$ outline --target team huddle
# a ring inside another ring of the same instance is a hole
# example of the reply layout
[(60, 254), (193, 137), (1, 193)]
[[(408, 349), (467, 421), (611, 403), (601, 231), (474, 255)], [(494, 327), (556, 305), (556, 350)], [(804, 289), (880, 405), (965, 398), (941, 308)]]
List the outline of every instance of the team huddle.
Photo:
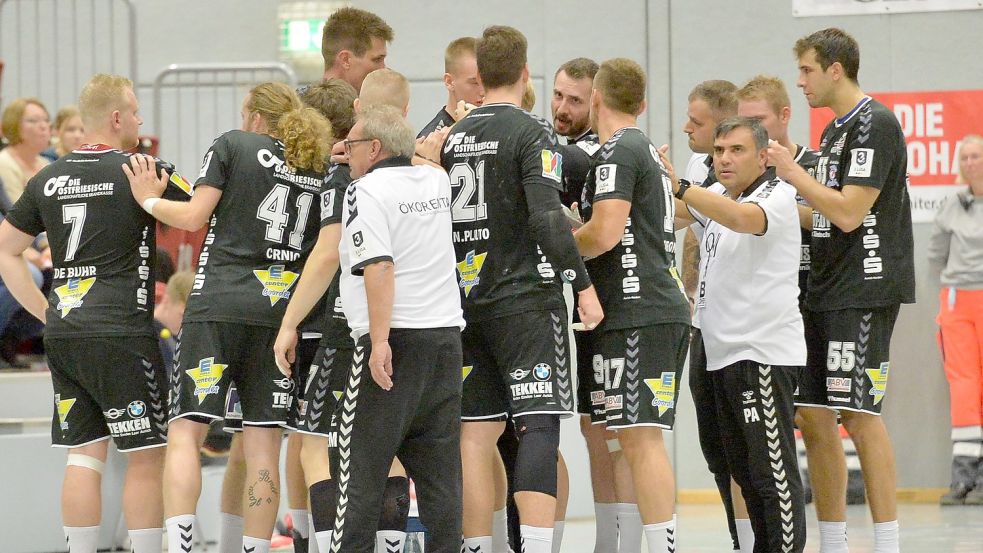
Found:
[[(512, 27), (496, 26), (449, 43), (445, 56), (447, 103), (419, 133), (408, 124), (409, 83), (384, 63), (393, 30), (375, 14), (345, 7), (328, 18), (323, 35), (324, 82), (296, 90), (282, 83), (259, 83), (242, 100), (242, 127), (215, 138), (193, 185), (166, 162), (130, 153), (141, 123), (131, 81), (97, 74), (79, 95), (86, 144), (38, 172), (0, 227), (0, 275), (18, 300), (42, 321), (54, 388), (53, 445), (69, 449), (61, 509), (71, 552), (95, 552), (99, 531), (100, 481), (110, 436), (129, 459), (123, 503), (134, 553), (159, 553), (165, 530), (169, 553), (190, 553), (198, 547), (196, 510), (201, 487), (199, 449), (213, 420), (236, 434), (223, 487), (221, 553), (267, 553), (281, 498), (280, 447), (289, 430), (286, 478), (296, 552), (402, 552), (413, 480), (428, 552), (545, 553), (560, 551), (569, 483), (559, 446), (560, 420), (578, 413), (588, 450), (596, 521), (595, 553), (634, 552), (666, 553), (677, 550), (675, 483), (662, 432), (673, 428), (687, 359), (702, 451), (724, 502), (734, 552), (802, 552), (806, 543), (805, 499), (795, 452), (795, 428), (805, 440), (823, 553), (846, 552), (846, 467), (837, 424), (852, 434), (864, 472), (878, 553), (898, 552), (893, 452), (880, 415), (889, 372), (888, 347), (900, 304), (914, 302), (913, 248), (904, 138), (893, 114), (858, 88), (859, 46), (840, 29), (824, 29), (794, 44), (801, 86), (811, 107), (831, 107), (835, 114), (816, 152), (789, 140), (789, 96), (782, 81), (760, 74), (741, 87), (716, 79), (697, 84), (690, 95), (685, 129), (694, 158), (678, 176), (667, 151), (637, 126), (646, 105), (646, 72), (632, 59), (572, 59), (555, 71), (550, 122), (530, 113), (526, 38)], [(164, 367), (152, 325), (156, 222), (187, 230), (206, 229), (172, 367)], [(31, 282), (20, 255), (42, 231), (47, 233), (56, 275), (47, 299)], [(681, 268), (676, 266), (676, 232), (688, 228)], [(573, 290), (573, 322), (569, 321), (564, 286)]]

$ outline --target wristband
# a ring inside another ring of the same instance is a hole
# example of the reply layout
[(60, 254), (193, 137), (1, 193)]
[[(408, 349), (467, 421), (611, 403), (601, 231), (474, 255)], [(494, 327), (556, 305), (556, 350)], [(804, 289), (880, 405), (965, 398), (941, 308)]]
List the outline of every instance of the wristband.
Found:
[(678, 200), (683, 200), (683, 196), (687, 190), (691, 187), (692, 183), (690, 181), (683, 179), (679, 179), (679, 185), (677, 190), (674, 194), (675, 198), (680, 199)]
[(143, 201), (142, 206), (143, 208), (148, 214), (153, 215), (153, 209), (156, 204), (162, 199), (160, 198), (152, 197)]

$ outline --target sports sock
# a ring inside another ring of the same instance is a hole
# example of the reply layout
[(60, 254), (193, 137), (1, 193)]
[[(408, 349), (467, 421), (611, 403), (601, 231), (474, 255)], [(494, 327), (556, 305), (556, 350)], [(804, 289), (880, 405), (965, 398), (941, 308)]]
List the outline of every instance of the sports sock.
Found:
[(617, 515), (619, 540), (618, 553), (640, 553), (643, 527), (637, 504), (629, 503), (617, 503)]
[(490, 553), (493, 549), (493, 536), (478, 536), (480, 537), (464, 538), (462, 552), (465, 553)]
[(899, 529), (898, 520), (874, 524), (874, 553), (899, 553)]
[(328, 530), (318, 531), (315, 532), (315, 539), (311, 542), (316, 542), (319, 553), (330, 552), (333, 529), (328, 529)]
[(172, 517), (165, 520), (165, 525), (168, 538), (168, 553), (191, 553), (194, 543), (196, 519), (194, 514), (186, 514)]
[(508, 524), (507, 507), (493, 512), (492, 525), (492, 536), (491, 553), (509, 553), (508, 534)]
[(536, 527), (524, 525), (520, 525), (520, 530), (522, 549), (521, 553), (552, 553), (553, 528), (543, 527)]
[(308, 533), (309, 531), (308, 553), (319, 553), (317, 541), (312, 534), (314, 529), (313, 516), (309, 511), (308, 513)]
[(69, 550), (73, 553), (95, 553), (97, 547), (100, 529), (100, 526), (92, 526), (90, 527), (63, 527), (68, 543)]
[(675, 522), (673, 518), (668, 521), (660, 523), (644, 525), (643, 528), (648, 548), (648, 553), (674, 553), (675, 549)]
[(406, 532), (394, 530), (381, 530), (376, 532), (376, 542), (375, 553), (402, 553), (405, 544)]
[(160, 553), (162, 546), (163, 528), (148, 528), (144, 529), (129, 530), (128, 533), (130, 540), (132, 553)]
[(846, 522), (837, 522), (819, 521), (818, 523), (820, 534), (820, 553), (848, 553), (846, 527)]
[(289, 509), (293, 526), (293, 530), (299, 534), (303, 538), (308, 538), (310, 530), (309, 521), (309, 512), (305, 509)]
[(219, 553), (241, 553), (244, 523), (242, 516), (222, 512), (220, 515), (220, 526)]
[(565, 525), (565, 521), (555, 521), (554, 524), (552, 542), (552, 553), (559, 553), (562, 540), (563, 533)]
[(740, 549), (738, 550), (742, 553), (752, 553), (754, 548), (755, 539), (750, 519), (735, 519), (735, 522), (739, 539)]
[(594, 553), (616, 553), (618, 550), (618, 509), (617, 504), (611, 503), (594, 503), (595, 513), (595, 524), (596, 528), (595, 539)]
[(264, 539), (247, 536), (243, 536), (243, 542), (242, 553), (269, 553), (271, 545), (271, 540)]

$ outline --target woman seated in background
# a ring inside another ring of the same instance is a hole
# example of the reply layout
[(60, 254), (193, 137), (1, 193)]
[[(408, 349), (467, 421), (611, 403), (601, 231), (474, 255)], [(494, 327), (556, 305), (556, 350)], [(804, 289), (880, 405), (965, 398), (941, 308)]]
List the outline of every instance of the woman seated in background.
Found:
[(944, 361), (944, 368), (950, 387), (953, 452), (951, 490), (940, 499), (942, 505), (983, 505), (983, 136), (969, 135), (963, 139), (958, 155), (960, 180), (969, 188), (947, 199), (936, 215), (928, 253), (933, 270), (940, 271), (940, 308), (937, 320), (940, 328), (938, 338)]
[(56, 115), (53, 127), (57, 139), (54, 145), (41, 152), (41, 156), (50, 161), (54, 161), (81, 146), (84, 132), (81, 116), (77, 106), (69, 105), (60, 109)]
[[(49, 163), (40, 153), (49, 147), (51, 135), (50, 122), (48, 111), (40, 101), (34, 98), (17, 98), (8, 105), (0, 117), (0, 129), (10, 146), (0, 151), (0, 179), (3, 183), (4, 190), (11, 205), (19, 199), (29, 179)], [(3, 206), (4, 213), (10, 205)]]

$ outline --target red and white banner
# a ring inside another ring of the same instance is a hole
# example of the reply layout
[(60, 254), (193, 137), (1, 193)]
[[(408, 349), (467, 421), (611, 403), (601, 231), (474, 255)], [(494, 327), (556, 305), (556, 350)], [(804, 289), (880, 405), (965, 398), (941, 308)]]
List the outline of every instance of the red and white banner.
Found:
[[(909, 178), (913, 220), (917, 222), (930, 222), (943, 200), (966, 185), (956, 185), (958, 170), (958, 149), (961, 139), (968, 134), (979, 134), (983, 129), (983, 90), (963, 90), (959, 91), (872, 93), (869, 94), (893, 111), (901, 124), (907, 145)], [(810, 144), (817, 149), (824, 127), (835, 117), (829, 108), (810, 110)]]
[(840, 15), (851, 15), (905, 13), (983, 9), (983, 3), (979, 0), (792, 0), (793, 16), (800, 17)]

